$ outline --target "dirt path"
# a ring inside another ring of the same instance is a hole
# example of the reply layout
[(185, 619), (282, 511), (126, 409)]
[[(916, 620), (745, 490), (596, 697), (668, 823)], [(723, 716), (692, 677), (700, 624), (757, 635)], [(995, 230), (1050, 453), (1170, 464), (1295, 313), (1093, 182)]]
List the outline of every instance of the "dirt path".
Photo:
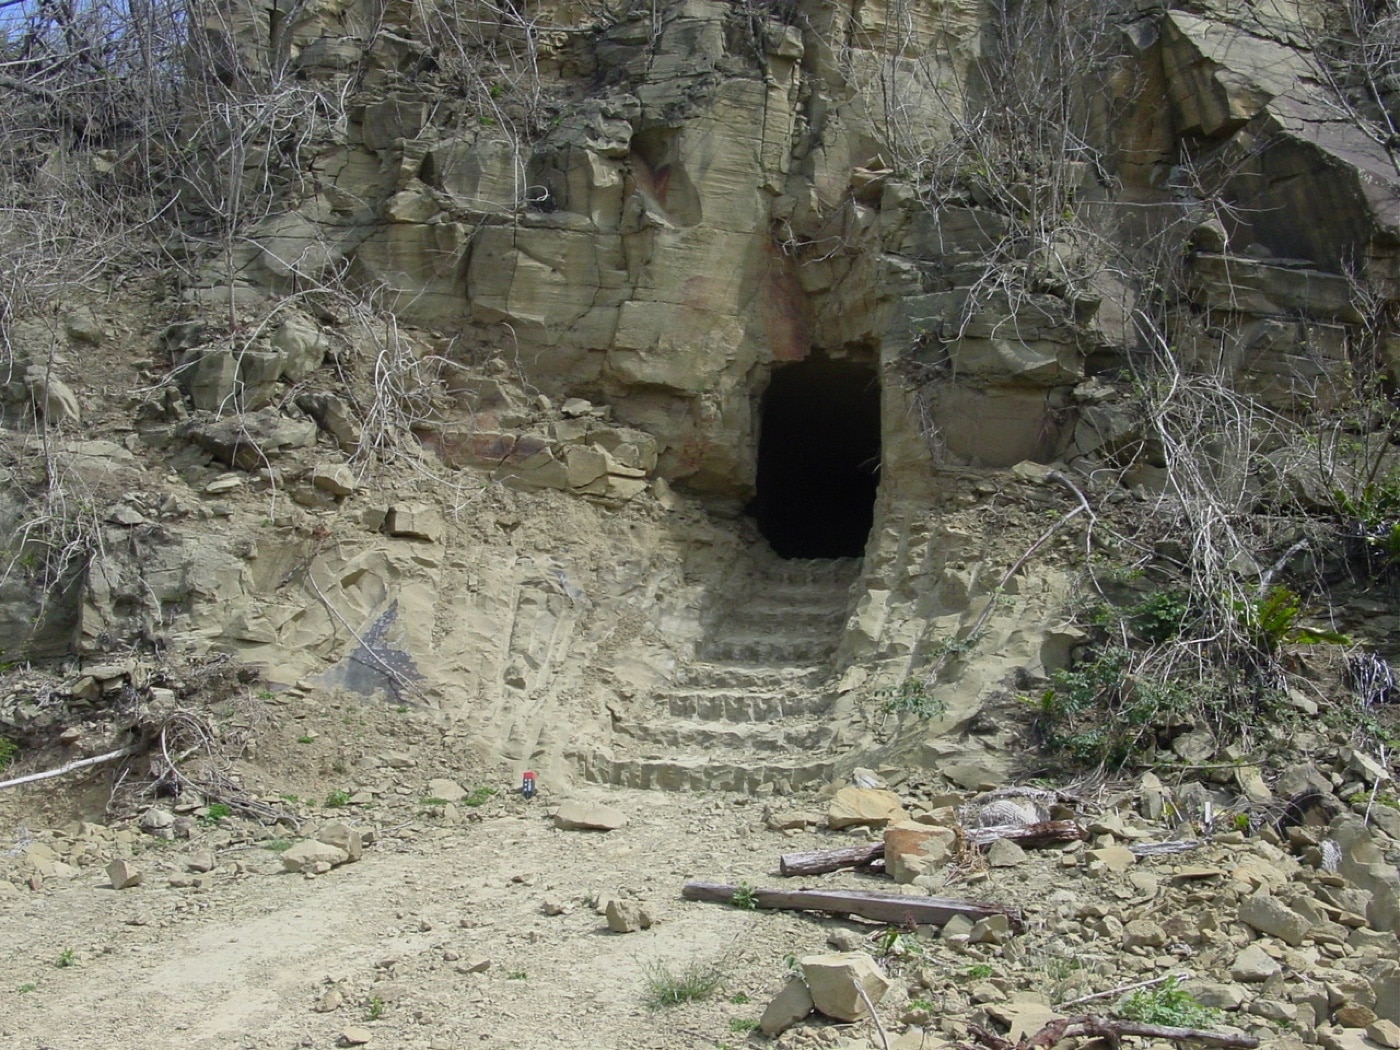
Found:
[[(620, 791), (608, 797), (632, 816), (628, 827), (607, 834), (557, 831), (536, 807), (511, 799), (504, 814), (476, 823), (387, 837), (361, 861), (313, 879), (281, 872), (277, 854), (255, 848), (225, 854), (207, 889), (168, 887), (183, 865), (178, 851), (142, 857), (147, 883), (118, 893), (95, 868), (55, 888), (0, 897), (0, 1041), (19, 1050), (128, 1046), (146, 1048), (332, 1046), (349, 1024), (367, 1027), (374, 1045), (435, 1048), (499, 1045), (518, 1047), (713, 1047), (733, 1036), (730, 1022), (753, 1018), (782, 979), (784, 954), (819, 949), (827, 931), (805, 919), (681, 902), (676, 894), (686, 877), (722, 877), (758, 881), (792, 839), (760, 829), (758, 807), (690, 796)], [(660, 964), (676, 970), (697, 961), (717, 965), (727, 976), (724, 992), (710, 1001), (653, 1012), (644, 1005), (647, 972)], [(598, 894), (634, 895), (656, 901), (664, 921), (639, 934), (613, 935), (591, 905)], [(333, 987), (345, 997), (341, 1008), (322, 1014), (314, 1008)], [(459, 973), (473, 955), (492, 959), (486, 973)]]

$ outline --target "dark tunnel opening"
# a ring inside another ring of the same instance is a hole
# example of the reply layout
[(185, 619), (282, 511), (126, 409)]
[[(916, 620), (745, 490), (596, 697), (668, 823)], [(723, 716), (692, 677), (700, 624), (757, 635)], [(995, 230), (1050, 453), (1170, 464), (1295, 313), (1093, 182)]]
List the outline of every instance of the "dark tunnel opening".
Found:
[(775, 368), (763, 400), (755, 496), (748, 508), (773, 550), (783, 558), (833, 558), (862, 556), (872, 523), (880, 460), (880, 398), (876, 371), (872, 366), (842, 361), (805, 361)]

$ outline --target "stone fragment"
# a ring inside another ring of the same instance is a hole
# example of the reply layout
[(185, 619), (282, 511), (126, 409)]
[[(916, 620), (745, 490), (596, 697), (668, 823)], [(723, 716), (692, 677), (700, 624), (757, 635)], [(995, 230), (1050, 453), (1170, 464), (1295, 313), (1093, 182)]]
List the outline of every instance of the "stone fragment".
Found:
[(827, 822), (830, 828), (837, 830), (858, 826), (884, 827), (894, 821), (904, 821), (908, 819), (899, 796), (889, 790), (852, 787), (844, 787), (837, 792), (828, 809)]
[(1390, 1050), (1400, 1050), (1400, 1025), (1390, 1020), (1378, 1020), (1366, 1026), (1366, 1036), (1373, 1042)]
[(301, 872), (313, 869), (317, 864), (326, 864), (327, 868), (347, 862), (349, 857), (347, 852), (335, 846), (312, 840), (302, 840), (281, 853), (281, 861), (286, 871)]
[(607, 904), (606, 917), (609, 929), (618, 933), (628, 933), (650, 928), (655, 921), (651, 906), (645, 902), (633, 900), (613, 899)]
[(1260, 945), (1256, 943), (1247, 946), (1238, 953), (1231, 965), (1230, 974), (1234, 980), (1243, 983), (1260, 983), (1281, 972), (1281, 965), (1264, 951)]
[(956, 847), (956, 832), (949, 828), (933, 826), (911, 821), (898, 821), (887, 826), (884, 833), (885, 861), (886, 871), (896, 883), (909, 884), (920, 875), (926, 874), (946, 864)]
[(338, 1009), (344, 1004), (345, 998), (343, 993), (336, 987), (332, 987), (324, 993), (314, 1006), (315, 1011), (319, 1013), (330, 1013)]
[(1366, 1028), (1377, 1021), (1377, 1015), (1370, 1007), (1357, 1003), (1346, 1003), (1334, 1010), (1331, 1019), (1337, 1024), (1345, 1028), (1357, 1029)]
[(364, 1045), (370, 1042), (372, 1038), (372, 1033), (368, 1028), (361, 1026), (348, 1026), (340, 1032), (339, 1043), (343, 1046), (355, 1046)]
[(466, 974), (487, 972), (493, 963), (489, 956), (474, 954), (466, 957), (457, 968), (458, 972)]
[(1278, 938), (1291, 946), (1298, 946), (1307, 935), (1312, 924), (1309, 920), (1267, 893), (1262, 892), (1251, 895), (1242, 902), (1237, 913), (1238, 920), (1258, 932)]
[(119, 859), (113, 861), (107, 866), (106, 871), (113, 889), (120, 890), (140, 885), (144, 878), (144, 872), (130, 861)]
[(994, 914), (978, 919), (974, 924), (968, 934), (968, 942), (974, 944), (986, 943), (997, 945), (1004, 944), (1013, 935), (1009, 918), (1003, 914)]
[(141, 828), (148, 831), (153, 831), (170, 828), (174, 824), (175, 816), (168, 810), (157, 807), (153, 807), (145, 812), (141, 817), (139, 823)]
[(790, 830), (801, 830), (822, 824), (823, 818), (819, 813), (800, 810), (782, 810), (769, 813), (765, 819), (766, 826), (771, 830), (779, 831)]
[(986, 1008), (987, 1014), (1008, 1028), (1004, 1037), (1012, 1041), (1018, 1042), (1038, 1032), (1047, 1024), (1064, 1014), (1043, 1003), (1023, 1002), (989, 1004)]
[(78, 400), (70, 387), (43, 366), (29, 366), (24, 377), (24, 385), (36, 410), (52, 425), (79, 425), (81, 421), (81, 411)]
[(939, 772), (951, 782), (968, 791), (990, 791), (1000, 786), (1000, 778), (992, 772), (979, 765), (973, 764), (952, 764), (940, 767)]
[(1232, 1010), (1239, 1009), (1248, 999), (1248, 992), (1241, 986), (1233, 983), (1198, 980), (1191, 980), (1184, 985), (1184, 990), (1204, 1006), (1215, 1009)]
[(195, 850), (186, 858), (186, 867), (188, 871), (196, 873), (206, 873), (214, 870), (217, 865), (217, 860), (213, 852), (209, 850)]
[(387, 515), (385, 524), (386, 530), (390, 536), (434, 542), (440, 540), (443, 529), (443, 518), (436, 508), (421, 504), (406, 504), (392, 507)]
[(768, 1004), (759, 1021), (760, 1030), (769, 1038), (775, 1037), (807, 1016), (814, 1008), (813, 997), (805, 981), (793, 976)]
[(1111, 844), (1102, 848), (1087, 851), (1091, 873), (1121, 873), (1136, 864), (1137, 858), (1128, 848)]
[(468, 793), (466, 789), (456, 781), (446, 778), (434, 778), (428, 781), (426, 797), (441, 800), (450, 803), (458, 802), (464, 799)]
[(317, 842), (343, 850), (347, 857), (347, 862), (356, 862), (362, 858), (364, 845), (362, 832), (342, 821), (336, 821), (323, 826), (316, 834)]
[(615, 808), (603, 804), (578, 801), (570, 801), (562, 804), (556, 811), (553, 818), (556, 828), (567, 830), (593, 830), (610, 831), (622, 828), (627, 824), (627, 817)]
[(352, 494), (358, 486), (353, 471), (346, 464), (321, 464), (312, 469), (311, 479), (313, 487), (336, 497), (343, 497)]
[(868, 1012), (858, 989), (863, 989), (872, 1005), (879, 1003), (892, 984), (869, 955), (860, 952), (806, 956), (799, 962), (815, 1008), (822, 1013), (837, 1020), (856, 1021)]
[(1166, 933), (1160, 925), (1145, 919), (1135, 919), (1130, 921), (1125, 925), (1122, 936), (1122, 946), (1126, 949), (1137, 947), (1159, 948), (1165, 945), (1167, 938)]
[(989, 867), (994, 868), (1006, 868), (1015, 867), (1025, 862), (1027, 858), (1026, 852), (1015, 841), (1008, 839), (1000, 839), (993, 842), (987, 851), (986, 860)]

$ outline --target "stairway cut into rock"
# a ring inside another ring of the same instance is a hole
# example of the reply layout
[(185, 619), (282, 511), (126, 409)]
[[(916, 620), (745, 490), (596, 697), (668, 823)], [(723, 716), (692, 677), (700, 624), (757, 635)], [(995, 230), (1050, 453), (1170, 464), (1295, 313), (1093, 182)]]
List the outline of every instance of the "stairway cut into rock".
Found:
[(585, 779), (619, 786), (668, 790), (722, 790), (752, 793), (769, 784), (778, 792), (838, 777), (842, 758), (859, 737), (860, 721), (844, 710), (830, 681), (833, 657), (850, 611), (851, 589), (860, 572), (859, 559), (782, 560), (770, 555), (736, 580), (732, 591), (716, 601), (713, 622), (696, 651), (696, 661), (679, 673), (669, 689), (613, 713), (611, 745), (573, 756)]

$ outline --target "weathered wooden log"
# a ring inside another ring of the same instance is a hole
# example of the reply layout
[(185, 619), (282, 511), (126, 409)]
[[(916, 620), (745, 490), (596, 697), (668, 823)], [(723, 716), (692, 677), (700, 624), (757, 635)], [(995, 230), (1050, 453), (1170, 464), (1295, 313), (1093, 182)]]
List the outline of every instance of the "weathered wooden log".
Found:
[(1024, 927), (1020, 910), (1010, 906), (938, 898), (867, 892), (828, 890), (788, 890), (757, 889), (717, 883), (690, 882), (683, 887), (682, 896), (688, 900), (733, 904), (737, 896), (759, 908), (826, 912), (831, 914), (852, 915), (892, 924), (940, 926), (955, 916), (964, 915), (975, 920), (997, 915), (1005, 915), (1017, 931)]
[(796, 852), (780, 855), (779, 873), (783, 876), (803, 876), (827, 873), (841, 869), (866, 866), (884, 856), (884, 842), (874, 842), (841, 849)]
[(1042, 822), (1023, 826), (1009, 825), (965, 829), (964, 836), (969, 845), (985, 846), (1002, 839), (1011, 839), (1027, 849), (1068, 842), (1085, 840), (1089, 837), (1087, 831), (1072, 820)]

